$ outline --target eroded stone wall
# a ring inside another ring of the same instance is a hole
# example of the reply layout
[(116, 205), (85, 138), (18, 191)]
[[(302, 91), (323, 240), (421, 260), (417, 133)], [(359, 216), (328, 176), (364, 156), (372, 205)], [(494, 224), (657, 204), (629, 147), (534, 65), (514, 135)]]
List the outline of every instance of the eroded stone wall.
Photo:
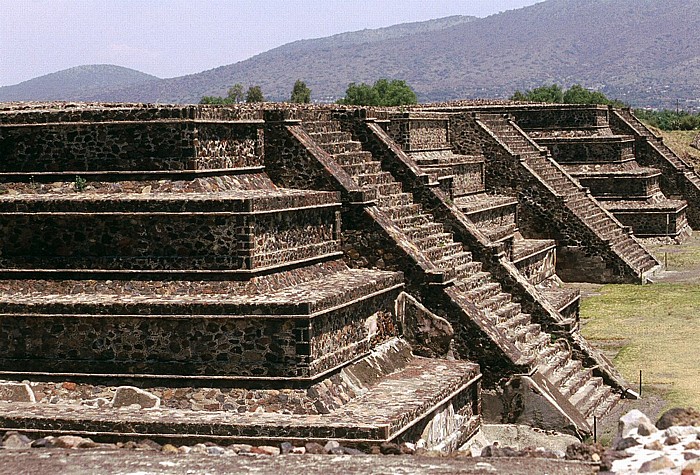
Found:
[(569, 163), (584, 163), (589, 164), (623, 162), (635, 159), (634, 138), (616, 136), (616, 137), (574, 138), (557, 138), (549, 137), (536, 139), (538, 144), (548, 147), (556, 161), (562, 164)]
[(129, 216), (111, 213), (0, 214), (0, 264), (10, 268), (149, 269), (253, 269), (286, 263), (339, 251), (338, 232), (339, 220), (334, 207), (319, 207), (296, 212), (280, 212), (254, 215), (236, 214), (154, 213), (133, 213)]
[(4, 318), (0, 331), (1, 364), (5, 370), (115, 374), (144, 374), (203, 375), (264, 377), (309, 377), (341, 365), (367, 352), (374, 346), (397, 335), (395, 317), (391, 310), (399, 292), (398, 288), (315, 317), (247, 315), (231, 316), (159, 316), (155, 318), (128, 315), (92, 316), (45, 315), (41, 316), (17, 315)]

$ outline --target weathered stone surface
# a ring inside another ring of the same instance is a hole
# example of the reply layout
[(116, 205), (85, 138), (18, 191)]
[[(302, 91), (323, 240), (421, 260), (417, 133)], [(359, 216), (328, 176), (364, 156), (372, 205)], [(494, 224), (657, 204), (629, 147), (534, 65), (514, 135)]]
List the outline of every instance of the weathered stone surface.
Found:
[(700, 425), (700, 411), (692, 408), (672, 408), (661, 415), (661, 417), (657, 420), (656, 425), (657, 428), (663, 430), (673, 426), (691, 426)]
[(111, 404), (114, 408), (127, 407), (133, 405), (137, 405), (144, 409), (160, 407), (161, 401), (158, 397), (146, 391), (139, 388), (127, 386), (118, 387)]
[(662, 456), (643, 463), (638, 471), (641, 473), (657, 472), (658, 471), (669, 468), (674, 468), (675, 466), (672, 460), (665, 456)]
[(0, 401), (17, 402), (36, 402), (34, 393), (28, 384), (22, 383), (2, 382), (0, 385)]
[(652, 425), (650, 421), (641, 421), (637, 428), (637, 433), (642, 436), (648, 436), (658, 431), (658, 429), (653, 425)]
[(88, 438), (80, 437), (76, 436), (66, 435), (65, 436), (61, 436), (54, 439), (51, 444), (53, 447), (60, 448), (72, 449), (79, 448), (94, 448), (100, 445)]
[(540, 447), (558, 452), (565, 452), (573, 444), (578, 444), (579, 440), (574, 436), (557, 432), (538, 429), (525, 425), (499, 424), (482, 424), (482, 432), (487, 440), (498, 441), (504, 445), (513, 447), (520, 450), (529, 447)]
[(302, 473), (312, 475), (344, 474), (409, 473), (413, 475), (465, 475), (491, 473), (515, 475), (531, 475), (535, 473), (565, 473), (571, 475), (594, 475), (598, 471), (596, 467), (581, 462), (544, 459), (522, 458), (518, 459), (498, 458), (483, 459), (467, 457), (454, 458), (446, 457), (437, 458), (386, 456), (373, 456), (359, 457), (348, 455), (333, 456), (323, 455), (311, 455), (292, 457), (240, 457), (176, 456), (155, 452), (125, 452), (97, 450), (93, 451), (73, 451), (66, 453), (56, 453), (47, 458), (38, 451), (29, 454), (18, 451), (0, 451), (0, 466), (10, 473), (59, 473), (67, 475), (82, 475), (86, 473), (121, 473), (128, 469), (129, 473), (147, 473), (156, 475), (178, 473), (255, 473), (261, 475), (277, 475), (283, 473)]
[(429, 357), (446, 357), (450, 352), (455, 330), (448, 321), (434, 314), (414, 298), (403, 292), (400, 297), (405, 304), (402, 323), (404, 335), (411, 344), (414, 352), (419, 355)]
[(22, 434), (15, 431), (9, 431), (3, 436), (1, 446), (6, 449), (29, 449), (32, 445), (32, 440), (25, 435)]
[(633, 437), (618, 438), (620, 437), (614, 439), (612, 444), (612, 448), (619, 451), (624, 450), (628, 448), (636, 446), (641, 444)]

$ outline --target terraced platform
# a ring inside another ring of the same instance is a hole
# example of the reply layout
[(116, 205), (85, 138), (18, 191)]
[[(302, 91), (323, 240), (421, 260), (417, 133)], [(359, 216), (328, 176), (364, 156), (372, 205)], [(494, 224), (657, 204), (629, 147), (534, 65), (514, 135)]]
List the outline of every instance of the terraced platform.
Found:
[[(391, 269), (406, 269), (409, 289), (419, 289), (421, 301), (432, 312), (447, 320), (455, 330), (455, 355), (478, 361), (485, 374), (485, 383), (491, 387), (495, 375), (507, 376), (530, 371), (546, 371), (557, 376), (557, 383), (550, 386), (560, 400), (571, 398), (594, 403), (585, 406), (584, 413), (578, 413), (574, 405), (556, 409), (579, 414), (574, 417), (581, 432), (589, 431), (586, 420), (598, 410), (607, 411), (621, 395), (581, 362), (571, 363), (572, 354), (566, 348), (554, 345), (552, 336), (542, 329), (492, 274), (483, 271), (482, 265), (462, 242), (457, 241), (442, 222), (424, 208), (387, 169), (389, 162), (380, 161), (370, 150), (378, 150), (377, 145), (367, 148), (362, 134), (371, 134), (394, 154), (398, 148), (373, 124), (359, 132), (359, 125), (348, 126), (342, 121), (328, 117), (323, 120), (317, 113), (311, 120), (286, 124), (289, 140), (296, 140), (305, 147), (301, 156), (285, 156), (284, 160), (317, 160), (323, 171), (329, 174), (324, 180), (348, 187), (341, 191), (341, 196), (350, 196), (350, 191), (358, 189), (377, 198), (371, 202), (348, 204), (361, 207), (367, 221), (360, 221), (364, 229), (372, 228), (383, 247), (383, 253), (402, 256)], [(405, 165), (419, 174), (421, 168), (406, 161)], [(280, 174), (272, 178), (284, 180), (284, 175)], [(400, 160), (411, 160), (405, 154)]]
[[(330, 439), (338, 441), (344, 445), (366, 449), (387, 441), (414, 441), (423, 437), (431, 447), (447, 443), (452, 450), (471, 437), (480, 425), (478, 392), (480, 375), (477, 365), (463, 361), (436, 360), (411, 356), (404, 343), (394, 342), (379, 349), (383, 355), (373, 355), (352, 365), (345, 370), (357, 386), (359, 395), (327, 414), (287, 414), (276, 412), (235, 413), (224, 411), (200, 411), (165, 408), (126, 410), (106, 406), (96, 409), (81, 405), (35, 404), (9, 404), (0, 402), (0, 430), (21, 429), (24, 433), (89, 435), (96, 440), (118, 440), (148, 438), (164, 443), (194, 443), (200, 441), (215, 441), (222, 444), (241, 443), (277, 445), (282, 442), (303, 443), (313, 441), (324, 443)], [(449, 411), (453, 420), (438, 425), (432, 419), (442, 411)], [(393, 366), (393, 371), (383, 375), (379, 364)], [(379, 381), (361, 380), (368, 373), (372, 373)], [(443, 434), (437, 438), (429, 436), (431, 430)]]

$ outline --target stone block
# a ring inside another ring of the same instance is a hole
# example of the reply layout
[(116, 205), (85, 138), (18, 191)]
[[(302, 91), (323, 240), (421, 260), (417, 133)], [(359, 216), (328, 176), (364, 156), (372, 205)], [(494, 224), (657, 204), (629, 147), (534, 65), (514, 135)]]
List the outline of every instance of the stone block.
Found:
[(29, 402), (33, 403), (36, 402), (35, 396), (30, 386), (24, 383), (0, 383), (0, 401), (17, 402)]
[(144, 409), (149, 408), (156, 408), (160, 407), (160, 398), (146, 391), (139, 388), (127, 386), (120, 386), (116, 391), (111, 406), (116, 408), (137, 405)]

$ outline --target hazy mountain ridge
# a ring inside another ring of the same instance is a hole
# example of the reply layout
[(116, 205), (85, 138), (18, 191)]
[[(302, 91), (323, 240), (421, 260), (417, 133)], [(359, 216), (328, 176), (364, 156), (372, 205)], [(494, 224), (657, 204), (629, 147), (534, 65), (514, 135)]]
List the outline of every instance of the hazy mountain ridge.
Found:
[(131, 86), (151, 81), (157, 81), (161, 79), (133, 69), (112, 65), (97, 64), (99, 65), (86, 65), (70, 68), (31, 79), (12, 86), (0, 87), (0, 101), (27, 100), (79, 100), (87, 96), (102, 93), (106, 90), (119, 87)]
[(273, 100), (286, 100), (296, 79), (304, 79), (312, 90), (312, 99), (330, 101), (342, 96), (349, 82), (372, 82), (380, 77), (405, 79), (416, 91), (422, 102), (474, 97), (507, 97), (516, 89), (526, 89), (553, 82), (566, 86), (579, 83), (636, 105), (675, 105), (675, 99), (700, 99), (700, 49), (696, 45), (700, 24), (700, 2), (680, 0), (550, 0), (545, 2), (480, 19), (457, 17), (342, 34), (320, 39), (296, 41), (234, 64), (187, 76), (148, 82), (133, 86), (104, 89), (81, 99), (158, 102), (198, 102), (203, 95), (224, 95), (231, 84), (260, 85), (267, 98)]

